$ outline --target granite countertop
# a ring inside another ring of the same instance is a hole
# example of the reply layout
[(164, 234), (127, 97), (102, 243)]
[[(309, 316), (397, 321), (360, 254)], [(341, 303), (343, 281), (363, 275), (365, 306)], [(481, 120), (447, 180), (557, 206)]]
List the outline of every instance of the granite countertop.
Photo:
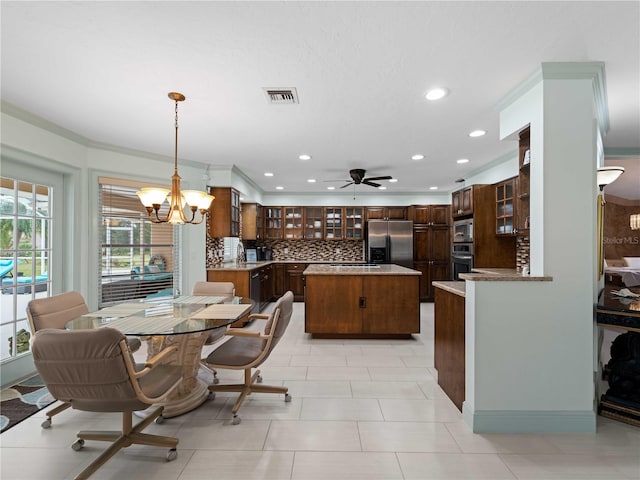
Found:
[(433, 281), (432, 284), (433, 286), (457, 295), (464, 297), (466, 296), (466, 282), (462, 281)]
[(329, 264), (311, 264), (302, 272), (306, 275), (421, 275), (421, 272), (394, 264), (383, 264), (375, 265), (365, 264), (361, 265), (353, 264), (349, 264), (341, 265), (337, 263)]
[(343, 264), (348, 265), (365, 264), (365, 262), (343, 261), (304, 260), (272, 260), (268, 261), (242, 262), (239, 263), (231, 262), (226, 262), (212, 267), (208, 267), (207, 270), (216, 271), (251, 271), (266, 266), (276, 264), (297, 264), (301, 263), (312, 264), (338, 265)]
[(473, 268), (471, 273), (460, 273), (458, 277), (464, 280), (481, 281), (552, 281), (553, 277), (549, 276), (524, 276), (515, 269), (499, 268)]

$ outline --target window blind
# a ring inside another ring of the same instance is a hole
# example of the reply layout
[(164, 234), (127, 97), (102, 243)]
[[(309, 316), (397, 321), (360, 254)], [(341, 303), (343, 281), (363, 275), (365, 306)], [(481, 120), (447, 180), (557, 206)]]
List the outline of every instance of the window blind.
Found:
[(120, 302), (165, 294), (172, 294), (180, 274), (180, 265), (175, 260), (177, 256), (179, 238), (172, 225), (151, 223), (148, 218), (148, 214), (135, 193), (139, 188), (153, 185), (132, 185), (130, 181), (110, 178), (100, 178), (99, 182), (101, 222), (100, 226), (99, 285), (100, 307)]

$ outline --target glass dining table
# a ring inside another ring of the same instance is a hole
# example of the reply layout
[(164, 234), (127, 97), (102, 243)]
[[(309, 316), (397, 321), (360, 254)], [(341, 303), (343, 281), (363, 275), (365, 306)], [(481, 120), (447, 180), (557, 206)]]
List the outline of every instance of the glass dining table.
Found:
[(176, 345), (178, 349), (170, 363), (183, 367), (183, 379), (177, 388), (160, 405), (164, 406), (163, 417), (173, 417), (190, 411), (202, 404), (208, 397), (208, 385), (198, 377), (202, 347), (213, 330), (224, 328), (249, 314), (255, 304), (250, 298), (233, 296), (185, 296), (171, 297), (167, 296), (141, 302), (130, 302), (113, 305), (81, 316), (67, 322), (65, 329), (90, 329), (108, 326), (119, 330), (126, 335), (140, 337), (146, 341), (148, 359), (168, 346)]

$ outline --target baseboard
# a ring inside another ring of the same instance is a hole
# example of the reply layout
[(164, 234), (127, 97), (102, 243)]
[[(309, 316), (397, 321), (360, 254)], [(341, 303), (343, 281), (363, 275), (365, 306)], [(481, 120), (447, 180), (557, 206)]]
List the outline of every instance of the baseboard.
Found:
[(474, 433), (596, 433), (596, 411), (473, 411), (464, 403), (463, 408), (463, 418), (466, 424), (470, 426)]

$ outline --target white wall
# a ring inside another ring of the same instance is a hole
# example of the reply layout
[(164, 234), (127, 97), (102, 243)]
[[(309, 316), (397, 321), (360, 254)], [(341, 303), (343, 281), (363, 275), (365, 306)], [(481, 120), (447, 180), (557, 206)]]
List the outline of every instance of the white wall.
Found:
[(548, 275), (553, 281), (535, 282), (502, 282), (468, 281), (466, 303), (467, 341), (472, 343), (467, 352), (467, 398), (463, 407), (464, 419), (478, 432), (595, 431), (594, 390), (594, 315), (596, 272), (596, 200), (595, 173), (598, 134), (594, 101), (594, 77), (581, 70), (576, 74), (571, 64), (544, 64), (541, 81), (509, 106), (501, 118), (505, 138), (526, 125), (531, 124), (531, 242), (532, 276)]

